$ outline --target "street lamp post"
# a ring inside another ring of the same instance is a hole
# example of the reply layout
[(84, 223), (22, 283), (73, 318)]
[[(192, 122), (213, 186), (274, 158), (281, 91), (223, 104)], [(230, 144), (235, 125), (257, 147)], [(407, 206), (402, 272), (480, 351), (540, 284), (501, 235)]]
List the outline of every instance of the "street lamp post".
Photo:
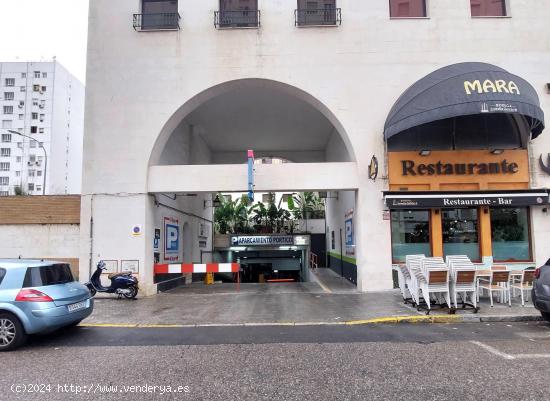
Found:
[[(47, 154), (46, 150), (42, 144), (38, 141), (37, 141), (39, 146), (42, 150), (44, 153), (44, 166), (43, 181), (42, 194), (45, 195), (46, 185), (47, 164)], [(8, 130), (8, 132), (23, 137), (27, 138), (31, 140), (35, 140), (36, 139), (32, 137), (13, 130)]]

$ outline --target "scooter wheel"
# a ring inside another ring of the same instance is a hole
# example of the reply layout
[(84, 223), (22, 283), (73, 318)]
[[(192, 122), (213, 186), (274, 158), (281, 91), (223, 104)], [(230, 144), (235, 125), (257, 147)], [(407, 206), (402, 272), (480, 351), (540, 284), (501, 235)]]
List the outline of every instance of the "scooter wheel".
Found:
[(124, 293), (124, 297), (125, 297), (128, 299), (135, 299), (138, 293), (138, 288), (134, 286), (128, 287), (129, 291), (128, 293)]
[(92, 297), (96, 295), (97, 292), (95, 288), (93, 288), (89, 289), (89, 290)]

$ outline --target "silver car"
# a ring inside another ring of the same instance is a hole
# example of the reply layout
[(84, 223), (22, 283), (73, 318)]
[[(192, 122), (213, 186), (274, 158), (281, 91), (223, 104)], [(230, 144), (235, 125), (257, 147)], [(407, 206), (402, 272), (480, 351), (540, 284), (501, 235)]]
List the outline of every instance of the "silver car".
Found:
[(11, 350), (23, 344), (29, 334), (46, 333), (65, 326), (77, 325), (80, 321), (89, 316), (93, 310), (93, 300), (87, 287), (75, 281), (68, 264), (60, 262), (14, 259), (0, 259), (0, 351)]

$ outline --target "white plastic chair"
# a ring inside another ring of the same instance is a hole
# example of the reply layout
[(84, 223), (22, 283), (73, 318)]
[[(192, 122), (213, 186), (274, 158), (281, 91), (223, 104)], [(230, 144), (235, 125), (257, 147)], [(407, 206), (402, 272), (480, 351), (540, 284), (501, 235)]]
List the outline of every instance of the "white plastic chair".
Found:
[(418, 254), (414, 255), (406, 255), (406, 266), (408, 273), (409, 279), (409, 283), (407, 283), (409, 292), (414, 303), (417, 306), (420, 302), (420, 289), (418, 280), (422, 277), (421, 272), (421, 262), (426, 256), (422, 254)]
[(533, 283), (535, 271), (534, 269), (524, 269), (519, 281), (512, 280), (511, 284), (512, 292), (516, 289), (520, 289), (521, 296), (522, 306), (526, 306), (525, 305), (524, 291), (527, 291), (527, 300), (529, 300), (529, 291), (531, 291), (533, 287)]
[(491, 306), (493, 308), (493, 292), (501, 293), (501, 301), (506, 301), (507, 298), (510, 307), (511, 307), (510, 280), (510, 270), (492, 270), (491, 274), (489, 279), (481, 278), (477, 281), (479, 282), (478, 287), (480, 289), (484, 289), (488, 290), (490, 298)]
[(449, 270), (441, 257), (423, 258), (422, 261), (422, 269), (421, 273), (423, 277), (419, 281), (420, 288), (428, 309), (428, 311), (431, 310), (431, 295), (433, 294), (437, 299), (442, 296), (448, 307), (451, 308), (450, 292), (449, 287)]
[(465, 255), (449, 255), (447, 258), (447, 265), (450, 271), (450, 281), (451, 299), (457, 309), (457, 302), (458, 294), (461, 294), (463, 304), (466, 304), (468, 295), (469, 295), (473, 306), (477, 311), (477, 292), (476, 269), (470, 259)]
[(398, 278), (398, 282), (401, 293), (403, 298), (405, 302), (412, 298), (409, 288), (411, 280), (410, 274), (405, 264), (399, 264), (397, 267)]

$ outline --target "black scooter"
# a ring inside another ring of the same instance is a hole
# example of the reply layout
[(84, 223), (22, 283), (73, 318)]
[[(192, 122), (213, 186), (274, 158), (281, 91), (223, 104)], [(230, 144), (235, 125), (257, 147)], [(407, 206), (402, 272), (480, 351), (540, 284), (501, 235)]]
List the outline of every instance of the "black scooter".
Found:
[(93, 297), (97, 292), (114, 293), (118, 294), (119, 299), (123, 297), (130, 299), (135, 299), (138, 293), (138, 279), (132, 276), (132, 272), (122, 272), (109, 274), (108, 277), (111, 281), (111, 285), (108, 287), (103, 287), (100, 280), (102, 271), (106, 269), (106, 264), (101, 260), (97, 265), (97, 269), (91, 277), (89, 282), (85, 283)]

